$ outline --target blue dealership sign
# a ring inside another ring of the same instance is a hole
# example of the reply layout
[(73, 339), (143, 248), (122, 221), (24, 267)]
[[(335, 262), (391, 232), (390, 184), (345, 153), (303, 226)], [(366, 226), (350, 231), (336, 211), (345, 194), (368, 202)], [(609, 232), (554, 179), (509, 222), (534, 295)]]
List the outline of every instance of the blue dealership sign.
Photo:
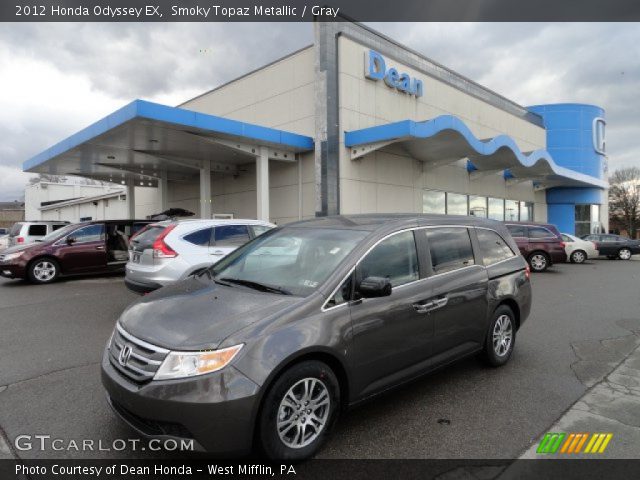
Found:
[(392, 88), (394, 88), (401, 92), (418, 97), (423, 96), (423, 82), (417, 78), (413, 78), (407, 73), (399, 73), (397, 69), (392, 67), (387, 69), (385, 60), (383, 56), (374, 50), (365, 51), (365, 76), (370, 79), (377, 81), (384, 80), (385, 84)]

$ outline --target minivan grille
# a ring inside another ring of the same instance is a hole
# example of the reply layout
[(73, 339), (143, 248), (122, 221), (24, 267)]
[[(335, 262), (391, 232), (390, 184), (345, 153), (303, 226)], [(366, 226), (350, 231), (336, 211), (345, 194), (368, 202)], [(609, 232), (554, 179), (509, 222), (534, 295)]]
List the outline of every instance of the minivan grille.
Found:
[[(115, 331), (109, 347), (109, 358), (113, 366), (125, 376), (137, 383), (144, 383), (150, 381), (154, 376), (164, 359), (170, 350), (155, 346), (137, 338), (128, 333), (118, 324)], [(126, 347), (130, 348), (129, 354), (122, 355), (122, 350)]]

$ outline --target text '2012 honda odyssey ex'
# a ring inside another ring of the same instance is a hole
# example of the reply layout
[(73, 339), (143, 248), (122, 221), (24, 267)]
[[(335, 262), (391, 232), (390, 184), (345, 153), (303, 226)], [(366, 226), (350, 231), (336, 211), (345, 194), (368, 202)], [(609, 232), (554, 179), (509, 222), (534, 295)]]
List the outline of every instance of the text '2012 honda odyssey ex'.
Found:
[(274, 229), (250, 241), (203, 273), (149, 294), (128, 307), (118, 321), (102, 360), (102, 378), (111, 406), (118, 415), (145, 436), (166, 436), (192, 439), (197, 447), (222, 454), (250, 450), (255, 443), (269, 458), (295, 460), (311, 457), (324, 441), (340, 410), (465, 356), (480, 353), (491, 366), (506, 364), (512, 353), (518, 329), (530, 314), (531, 292), (528, 266), (505, 227), (497, 222), (462, 216), (363, 215), (319, 218)]

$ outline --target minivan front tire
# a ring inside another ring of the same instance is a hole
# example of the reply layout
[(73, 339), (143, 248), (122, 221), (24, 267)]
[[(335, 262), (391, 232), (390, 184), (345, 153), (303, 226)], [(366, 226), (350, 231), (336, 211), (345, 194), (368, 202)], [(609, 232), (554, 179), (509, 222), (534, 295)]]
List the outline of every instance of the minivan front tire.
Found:
[(37, 259), (30, 263), (27, 273), (29, 281), (36, 284), (45, 284), (54, 282), (58, 278), (60, 271), (59, 264), (51, 258), (44, 257)]
[(507, 363), (511, 356), (514, 348), (516, 336), (516, 327), (515, 316), (511, 308), (506, 305), (501, 305), (495, 310), (486, 338), (483, 353), (483, 358), (490, 366), (497, 367), (501, 366)]
[(340, 386), (335, 374), (327, 365), (319, 361), (311, 360), (299, 363), (286, 370), (273, 384), (266, 395), (259, 418), (259, 439), (263, 452), (269, 459), (280, 460), (299, 461), (310, 457), (315, 454), (324, 442), (337, 417), (340, 403)]

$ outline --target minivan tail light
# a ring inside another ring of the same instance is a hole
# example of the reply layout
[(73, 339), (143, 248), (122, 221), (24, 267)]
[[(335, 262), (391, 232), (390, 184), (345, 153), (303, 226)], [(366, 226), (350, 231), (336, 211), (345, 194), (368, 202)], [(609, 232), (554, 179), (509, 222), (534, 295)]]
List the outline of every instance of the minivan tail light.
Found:
[(159, 235), (155, 240), (152, 246), (153, 250), (153, 256), (156, 258), (173, 258), (178, 256), (178, 253), (173, 250), (164, 240), (167, 235), (176, 227), (176, 224), (173, 224), (166, 227)]
[(25, 241), (24, 237), (17, 237), (17, 243), (24, 243), (24, 239)]
[(530, 279), (531, 272), (530, 268), (531, 267), (527, 264), (525, 268), (525, 275), (526, 279)]

